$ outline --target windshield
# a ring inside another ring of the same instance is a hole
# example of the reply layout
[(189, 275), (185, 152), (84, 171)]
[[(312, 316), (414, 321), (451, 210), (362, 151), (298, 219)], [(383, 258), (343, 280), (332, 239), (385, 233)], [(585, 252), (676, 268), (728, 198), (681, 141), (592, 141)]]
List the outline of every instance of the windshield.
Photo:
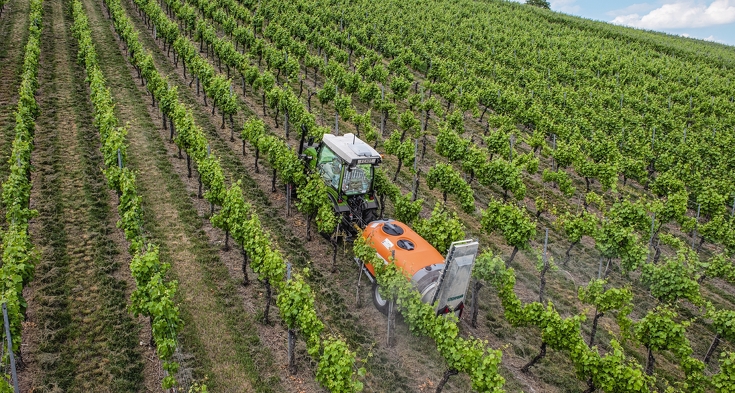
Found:
[(364, 194), (369, 191), (373, 175), (373, 168), (372, 164), (359, 164), (351, 171), (345, 170), (342, 186), (342, 191), (347, 195)]

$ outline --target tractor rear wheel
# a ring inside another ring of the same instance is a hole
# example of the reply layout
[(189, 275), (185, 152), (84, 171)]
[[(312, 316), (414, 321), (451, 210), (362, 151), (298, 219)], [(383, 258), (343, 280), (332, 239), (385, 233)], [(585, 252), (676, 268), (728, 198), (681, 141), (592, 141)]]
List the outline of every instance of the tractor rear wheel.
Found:
[(389, 307), (389, 301), (381, 296), (379, 292), (379, 286), (377, 283), (373, 283), (372, 290), (373, 293), (372, 298), (374, 306), (384, 315), (388, 315)]
[(367, 225), (373, 221), (374, 221), (378, 220), (379, 216), (377, 210), (378, 209), (372, 209), (365, 211), (363, 214), (364, 220), (363, 220), (365, 225)]

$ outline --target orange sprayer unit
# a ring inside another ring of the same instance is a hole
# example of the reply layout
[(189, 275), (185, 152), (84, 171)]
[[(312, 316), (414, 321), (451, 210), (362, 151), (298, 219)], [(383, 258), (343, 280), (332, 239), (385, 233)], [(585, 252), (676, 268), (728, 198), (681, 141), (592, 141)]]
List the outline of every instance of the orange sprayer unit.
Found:
[[(434, 247), (404, 223), (393, 220), (378, 220), (369, 224), (363, 232), (363, 237), (371, 238), (372, 246), (386, 263), (393, 258), (394, 262), (404, 273), (421, 295), (422, 302), (435, 305), (437, 313), (455, 312), (459, 318), (464, 308), (464, 301), (479, 243), (473, 240), (453, 242), (445, 259)], [(387, 313), (388, 301), (380, 296), (375, 278), (375, 269), (371, 264), (365, 264), (364, 269), (373, 284), (373, 303), (382, 313)]]

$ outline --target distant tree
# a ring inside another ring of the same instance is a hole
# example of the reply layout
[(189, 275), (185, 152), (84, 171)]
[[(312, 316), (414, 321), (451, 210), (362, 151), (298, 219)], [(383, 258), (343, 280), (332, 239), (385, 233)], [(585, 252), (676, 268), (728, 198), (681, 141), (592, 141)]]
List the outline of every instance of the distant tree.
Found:
[(526, 0), (526, 4), (542, 8), (549, 9), (550, 9), (550, 4), (548, 1), (542, 0)]

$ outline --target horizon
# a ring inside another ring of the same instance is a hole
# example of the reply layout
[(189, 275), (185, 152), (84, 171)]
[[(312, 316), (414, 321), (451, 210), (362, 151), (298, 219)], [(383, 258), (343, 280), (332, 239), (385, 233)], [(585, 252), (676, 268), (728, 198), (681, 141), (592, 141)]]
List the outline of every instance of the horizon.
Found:
[[(677, 36), (713, 42), (735, 47), (735, 0), (657, 0), (644, 2), (628, 0), (612, 2), (608, 2), (585, 0), (551, 0), (550, 4), (553, 11), (597, 21), (644, 30), (665, 33)], [(510, 0), (524, 4), (526, 0)]]

